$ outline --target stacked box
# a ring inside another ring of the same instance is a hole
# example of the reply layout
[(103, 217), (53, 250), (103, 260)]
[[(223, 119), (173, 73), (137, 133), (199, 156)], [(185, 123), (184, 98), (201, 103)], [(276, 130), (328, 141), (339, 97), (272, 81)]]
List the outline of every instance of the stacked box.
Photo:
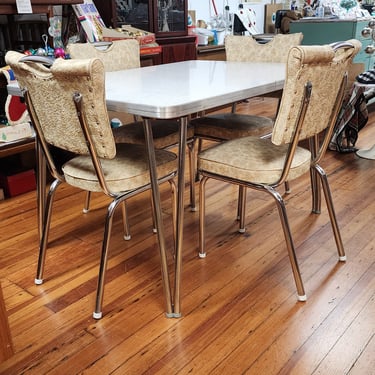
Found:
[(7, 175), (5, 174), (0, 174), (0, 185), (3, 190), (6, 197), (13, 197), (36, 189), (36, 182), (35, 173), (33, 169), (29, 170)]

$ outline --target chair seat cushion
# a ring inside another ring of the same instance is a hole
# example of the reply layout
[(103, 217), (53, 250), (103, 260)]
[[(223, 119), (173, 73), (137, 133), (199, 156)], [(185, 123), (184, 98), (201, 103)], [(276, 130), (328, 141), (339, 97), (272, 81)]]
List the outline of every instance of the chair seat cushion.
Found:
[(247, 115), (234, 113), (224, 113), (220, 114), (217, 114), (205, 116), (192, 120), (191, 123), (194, 128), (194, 132), (195, 136), (205, 138), (221, 140), (228, 140), (250, 136), (255, 136), (259, 137), (272, 133), (272, 129), (274, 122), (273, 120), (267, 117), (251, 115)]
[[(200, 171), (212, 173), (243, 181), (259, 184), (273, 184), (277, 182), (281, 174), (287, 152), (287, 145), (278, 146), (273, 144), (270, 139), (263, 139), (256, 137), (244, 137), (222, 143), (201, 152), (198, 156), (198, 167)], [(311, 154), (309, 150), (298, 146), (288, 176), (288, 180), (293, 180), (309, 170), (311, 159)]]
[[(153, 139), (155, 148), (162, 149), (178, 144), (179, 140), (179, 122), (176, 120), (154, 120), (152, 123)], [(145, 136), (142, 122), (136, 122), (113, 129), (114, 138), (116, 143), (145, 144)], [(194, 129), (190, 126), (188, 126), (187, 133), (187, 139), (192, 139), (194, 135)]]
[[(124, 144), (123, 143), (116, 146), (117, 150), (116, 155), (114, 159), (101, 159), (102, 168), (109, 188), (116, 193), (128, 191), (144, 186), (150, 183), (150, 179), (148, 158), (145, 147), (140, 145)], [(64, 164), (63, 169), (67, 183), (88, 191), (102, 191), (93, 167), (90, 156), (77, 156)], [(163, 150), (155, 150), (158, 178), (174, 173), (177, 169), (177, 158), (175, 154), (171, 152)]]

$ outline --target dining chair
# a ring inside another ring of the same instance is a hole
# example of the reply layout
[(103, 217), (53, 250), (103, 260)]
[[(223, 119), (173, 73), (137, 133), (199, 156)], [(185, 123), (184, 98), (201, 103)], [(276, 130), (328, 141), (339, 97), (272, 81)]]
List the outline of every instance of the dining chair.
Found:
[[(288, 56), (286, 78), (280, 108), (272, 132), (272, 138), (261, 138), (254, 136), (234, 139), (217, 145), (198, 154), (198, 170), (202, 178), (200, 182), (200, 192), (199, 257), (206, 257), (205, 236), (205, 189), (208, 179), (214, 179), (268, 193), (274, 198), (277, 206), (295, 281), (299, 300), (304, 301), (306, 296), (298, 265), (284, 201), (277, 188), (287, 180), (293, 180), (310, 171), (318, 176), (323, 190), (340, 260), (345, 262), (346, 258), (335, 213), (327, 176), (320, 164), (330, 141), (337, 115), (340, 109), (345, 89), (348, 69), (354, 56), (362, 46), (356, 39), (332, 45), (314, 46), (297, 46), (290, 49)], [(299, 143), (303, 140), (309, 140), (315, 146), (305, 148)], [(320, 206), (318, 210), (313, 204), (313, 213), (320, 213)]]
[[(67, 45), (67, 52), (72, 59), (76, 59), (99, 58), (103, 62), (106, 72), (130, 69), (140, 67), (140, 53), (138, 40), (130, 39), (116, 40), (112, 42), (88, 43), (71, 43)], [(179, 129), (180, 125), (178, 120), (158, 120), (152, 120), (152, 129), (154, 144), (156, 148), (163, 149), (169, 149), (179, 144)], [(116, 143), (120, 143), (145, 144), (144, 129), (140, 120), (136, 118), (134, 122), (113, 129), (114, 138)], [(192, 174), (190, 174), (190, 202), (195, 202), (194, 171), (192, 167), (195, 163), (193, 151), (194, 131), (193, 127), (189, 125), (187, 131), (187, 143), (190, 167)], [(90, 196), (88, 195), (85, 203), (84, 212), (88, 212)], [(196, 207), (191, 205), (192, 211)], [(116, 112), (113, 113), (115, 117)]]
[[(272, 132), (273, 120), (267, 117), (236, 113), (235, 102), (232, 107), (231, 113), (223, 113), (200, 116), (192, 120), (191, 123), (194, 127), (194, 134), (197, 139), (207, 139), (221, 142), (227, 140), (251, 135), (258, 136), (267, 136)], [(248, 36), (228, 35), (225, 39), (226, 60), (238, 62), (276, 62), (285, 63), (289, 49), (294, 46), (300, 45), (303, 37), (302, 33), (296, 33), (292, 34), (277, 34), (270, 42), (263, 44), (259, 43), (253, 38)], [(281, 98), (282, 90), (271, 94), (277, 98)]]
[(66, 53), (73, 59), (83, 59), (98, 58), (103, 62), (106, 73), (107, 72), (136, 68), (140, 67), (139, 43), (133, 39), (127, 39), (125, 40), (118, 40), (113, 42), (83, 43), (68, 43), (66, 47)]
[[(29, 57), (14, 51), (6, 53), (6, 61), (14, 71), (25, 98), (30, 117), (47, 162), (50, 171), (54, 179), (50, 185), (48, 192), (39, 249), (39, 256), (35, 284), (42, 284), (52, 210), (56, 190), (63, 182), (83, 191), (100, 192), (111, 198), (105, 218), (95, 309), (93, 317), (99, 320), (102, 316), (102, 305), (106, 268), (113, 217), (116, 208), (127, 199), (137, 194), (150, 189), (150, 176), (147, 151), (143, 145), (115, 143), (107, 111), (105, 97), (105, 76), (104, 65), (100, 59), (70, 60), (58, 59), (49, 67), (39, 63), (27, 61)], [(172, 152), (165, 150), (156, 150), (157, 175), (160, 183), (168, 181), (175, 192), (174, 182), (177, 171), (177, 156)], [(51, 151), (51, 146), (63, 150), (71, 156), (61, 165)], [(163, 281), (168, 279), (166, 256), (161, 250), (161, 262)], [(176, 206), (175, 193), (173, 193), (173, 211)]]
[[(236, 113), (236, 103), (232, 103), (232, 108), (230, 113), (222, 113), (205, 115), (197, 117), (190, 122), (194, 129), (195, 142), (199, 144), (194, 146), (195, 154), (201, 152), (202, 148), (202, 139), (218, 142), (228, 141), (227, 140), (249, 136), (269, 137), (272, 132), (274, 121), (272, 118), (257, 115)], [(275, 62), (286, 63), (287, 53), (291, 47), (296, 46), (301, 44), (303, 37), (303, 33), (295, 33), (291, 34), (276, 34), (272, 40), (265, 44), (258, 43), (254, 38), (248, 36), (232, 35), (228, 35), (225, 39), (226, 60), (238, 62)], [(239, 188), (239, 201), (237, 217), (240, 218), (242, 209), (240, 203), (246, 194), (244, 188)], [(276, 115), (280, 104), (282, 89), (272, 93), (263, 95), (277, 98), (278, 103)], [(244, 224), (240, 220), (239, 229), (240, 232), (244, 232)], [(288, 181), (285, 181), (285, 189), (288, 194), (290, 191)]]

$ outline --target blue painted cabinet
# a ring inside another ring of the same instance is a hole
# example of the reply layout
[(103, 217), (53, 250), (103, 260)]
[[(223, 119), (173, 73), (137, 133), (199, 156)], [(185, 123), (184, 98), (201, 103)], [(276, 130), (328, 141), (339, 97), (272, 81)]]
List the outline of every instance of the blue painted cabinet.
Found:
[(306, 45), (323, 44), (328, 44), (333, 42), (351, 39), (358, 39), (362, 44), (362, 50), (357, 55), (354, 60), (355, 63), (364, 63), (364, 70), (373, 69), (375, 60), (373, 54), (367, 54), (364, 49), (373, 42), (371, 38), (366, 39), (362, 37), (361, 32), (368, 24), (369, 20), (351, 20), (339, 19), (335, 20), (329, 19), (300, 19), (302, 20), (290, 22), (290, 33), (302, 32), (304, 36), (303, 39), (302, 44)]

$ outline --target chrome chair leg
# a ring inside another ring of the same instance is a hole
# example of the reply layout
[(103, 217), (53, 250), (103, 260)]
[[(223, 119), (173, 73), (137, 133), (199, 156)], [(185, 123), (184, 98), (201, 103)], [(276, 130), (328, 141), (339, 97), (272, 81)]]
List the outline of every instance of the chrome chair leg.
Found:
[(299, 301), (306, 301), (307, 298), (305, 292), (299, 268), (291, 233), (284, 202), (281, 196), (277, 191), (270, 187), (264, 186), (265, 190), (269, 192), (274, 198), (277, 204), (279, 215), (281, 221), (285, 239), (289, 257), (295, 282)]
[[(172, 196), (172, 212), (173, 234), (173, 243), (176, 245), (171, 248), (172, 257), (175, 258), (176, 246), (177, 221), (177, 189), (176, 182), (173, 180), (169, 180)], [(154, 203), (152, 197), (152, 195), (150, 195), (151, 203), (152, 214), (153, 228), (153, 232), (157, 234), (156, 219), (155, 221), (154, 210)]]
[(245, 228), (245, 219), (246, 207), (246, 203), (247, 199), (246, 194), (247, 189), (243, 186), (239, 186), (238, 208), (239, 226), (239, 233), (245, 233), (246, 229)]
[(237, 210), (237, 220), (240, 220), (242, 208), (241, 205), (242, 200), (243, 202), (243, 196), (245, 193), (245, 187), (241, 186), (239, 186), (238, 193)]
[(154, 212), (155, 212), (154, 209), (154, 204), (151, 192), (150, 195), (150, 202), (152, 217), (152, 232), (156, 234), (157, 232), (157, 228)]
[(291, 190), (290, 186), (289, 181), (285, 181), (284, 185), (285, 189), (285, 193), (288, 194), (292, 193), (291, 192)]
[(331, 192), (326, 173), (319, 165), (316, 165), (315, 168), (320, 177), (323, 190), (331, 223), (335, 239), (340, 261), (346, 261), (346, 256), (342, 241), (341, 235), (339, 229), (335, 212)]
[(46, 179), (47, 179), (46, 159), (42, 147), (37, 135), (36, 137), (36, 164), (37, 186), (37, 194), (38, 224), (38, 228), (39, 240), (41, 240), (42, 236), (43, 221), (44, 217), (46, 200), (46, 189), (47, 183)]
[(100, 262), (98, 280), (96, 298), (95, 306), (95, 310), (93, 314), (93, 319), (102, 319), (102, 306), (104, 289), (105, 281), (105, 276), (107, 264), (108, 257), (109, 241), (110, 239), (114, 212), (117, 207), (123, 201), (119, 200), (113, 200), (108, 207), (105, 221), (103, 242), (102, 243), (102, 250)]
[[(312, 211), (313, 213), (320, 214), (321, 210), (321, 194), (319, 178), (318, 177), (317, 172), (318, 171), (313, 168), (310, 169), (310, 174), (312, 194)], [(319, 151), (319, 141), (317, 137), (318, 136), (316, 136), (309, 139), (309, 147), (312, 154), (312, 159), (315, 160), (316, 156)]]
[(192, 141), (187, 144), (188, 148), (189, 156), (189, 163), (190, 185), (190, 210), (193, 212), (197, 211), (196, 210), (196, 200), (195, 185), (196, 178), (195, 176), (196, 172), (196, 168), (195, 147), (195, 140)]
[(320, 214), (321, 212), (321, 195), (320, 184), (318, 176), (316, 170), (313, 168), (311, 168), (310, 171), (311, 188), (312, 194), (312, 212), (316, 214)]
[(131, 239), (130, 229), (127, 212), (127, 208), (126, 201), (124, 200), (121, 205), (122, 215), (123, 220), (124, 236), (124, 240), (128, 240), (127, 241)]
[[(130, 225), (129, 225), (127, 212), (126, 201), (124, 201), (121, 208), (122, 212), (123, 221), (124, 235), (124, 240), (128, 240), (127, 241), (131, 239), (130, 229)], [(83, 211), (85, 214), (89, 212), (90, 208), (89, 209), (91, 198), (91, 192), (87, 190), (86, 194), (84, 206)]]
[[(198, 138), (198, 146), (196, 148), (197, 151), (196, 152), (198, 155), (202, 150), (203, 142), (202, 138)], [(200, 179), (200, 176), (197, 169), (196, 168), (195, 175), (195, 180), (197, 183)], [(197, 141), (196, 139), (195, 142)]]
[(85, 214), (89, 212), (89, 209), (91, 197), (91, 192), (89, 191), (87, 191), (86, 194), (83, 210), (83, 214), (84, 212)]
[(61, 182), (60, 180), (55, 179), (50, 186), (50, 187), (45, 204), (45, 207), (43, 215), (43, 219), (41, 236), (39, 248), (39, 256), (38, 261), (37, 272), (35, 280), (35, 284), (39, 285), (43, 283), (43, 274), (47, 247), (51, 218), (52, 210), (52, 206), (56, 191)]
[(202, 178), (199, 185), (199, 257), (201, 258), (205, 258), (206, 256), (205, 241), (205, 186), (207, 182), (208, 178), (209, 177), (202, 177)]

